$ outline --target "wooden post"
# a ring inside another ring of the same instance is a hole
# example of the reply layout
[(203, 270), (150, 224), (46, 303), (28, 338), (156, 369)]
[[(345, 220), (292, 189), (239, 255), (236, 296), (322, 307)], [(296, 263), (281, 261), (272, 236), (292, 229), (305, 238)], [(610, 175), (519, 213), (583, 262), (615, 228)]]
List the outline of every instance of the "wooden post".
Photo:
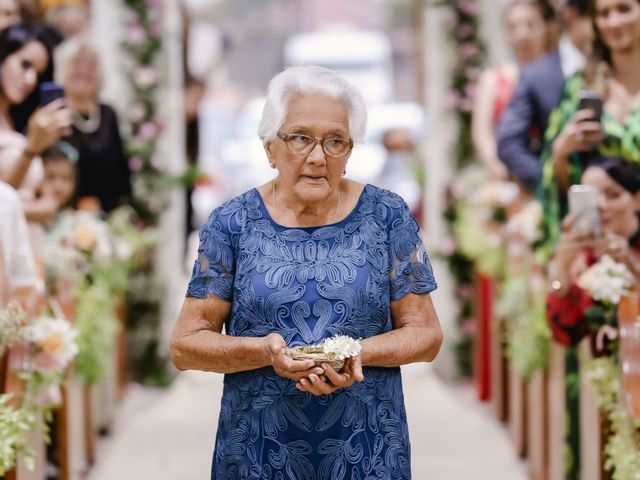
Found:
[(564, 354), (564, 347), (552, 341), (550, 348), (548, 397), (549, 405), (549, 427), (548, 431), (549, 459), (549, 480), (564, 480), (565, 439), (565, 426), (566, 422), (565, 413), (565, 386), (566, 378)]
[(548, 379), (549, 375), (547, 370), (539, 370), (528, 384), (528, 402), (527, 429), (529, 452), (531, 480), (546, 480), (548, 468), (548, 415)]

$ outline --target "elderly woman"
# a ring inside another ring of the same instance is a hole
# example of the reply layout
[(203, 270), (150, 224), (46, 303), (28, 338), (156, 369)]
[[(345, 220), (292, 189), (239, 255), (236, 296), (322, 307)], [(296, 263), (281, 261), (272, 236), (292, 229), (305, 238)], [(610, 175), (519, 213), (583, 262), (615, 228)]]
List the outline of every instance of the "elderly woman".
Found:
[(56, 80), (64, 85), (68, 105), (72, 111), (73, 133), (66, 140), (76, 148), (79, 154), (78, 167), (78, 199), (89, 197), (97, 199), (100, 207), (103, 211), (108, 212), (127, 201), (131, 193), (130, 170), (119, 129), (117, 115), (113, 109), (99, 100), (102, 79), (98, 55), (96, 50), (86, 37), (79, 36), (66, 41), (55, 52)]
[[(435, 359), (443, 337), (429, 293), (437, 287), (414, 219), (403, 199), (391, 192), (343, 178), (353, 145), (364, 138), (366, 113), (361, 94), (332, 71), (319, 67), (294, 67), (279, 74), (271, 81), (259, 130), (270, 165), (279, 172), (274, 180), (235, 198), (214, 210), (201, 232), (199, 254), (170, 345), (176, 367), (225, 373), (225, 384), (211, 478), (286, 478), (291, 479), (410, 478), (410, 448), (399, 365)], [(287, 347), (314, 344), (338, 334), (362, 339), (362, 351), (338, 373), (325, 363), (316, 367), (312, 361), (296, 361), (287, 356)]]

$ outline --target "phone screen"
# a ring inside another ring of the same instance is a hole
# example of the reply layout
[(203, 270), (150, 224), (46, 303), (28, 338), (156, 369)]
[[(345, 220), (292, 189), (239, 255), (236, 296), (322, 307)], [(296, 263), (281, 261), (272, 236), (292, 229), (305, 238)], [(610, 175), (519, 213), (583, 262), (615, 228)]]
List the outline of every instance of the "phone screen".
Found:
[(45, 82), (40, 85), (40, 105), (44, 106), (59, 98), (65, 98), (65, 93), (63, 87), (59, 84), (55, 82)]
[(602, 97), (599, 93), (591, 91), (583, 90), (579, 92), (579, 99), (578, 110), (583, 110), (585, 109), (593, 111), (593, 116), (595, 120), (600, 121), (603, 111), (603, 101)]
[(572, 229), (574, 231), (586, 233), (591, 231), (596, 237), (600, 236), (601, 228), (599, 208), (600, 200), (600, 193), (595, 187), (584, 185), (574, 185), (570, 188), (568, 197), (569, 203), (569, 213), (573, 215), (575, 219)]

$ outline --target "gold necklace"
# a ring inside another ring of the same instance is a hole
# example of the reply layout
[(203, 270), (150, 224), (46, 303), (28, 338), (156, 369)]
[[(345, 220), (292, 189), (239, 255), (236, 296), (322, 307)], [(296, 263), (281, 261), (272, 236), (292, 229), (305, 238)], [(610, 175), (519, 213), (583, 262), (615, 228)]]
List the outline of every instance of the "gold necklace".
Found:
[[(274, 208), (274, 220), (278, 221), (277, 220), (278, 216), (278, 205), (276, 201), (276, 184), (275, 179), (272, 182), (272, 201)], [(340, 209), (341, 199), (341, 191), (338, 185), (338, 198), (335, 211), (334, 212), (333, 217), (330, 223), (336, 223), (337, 216)]]

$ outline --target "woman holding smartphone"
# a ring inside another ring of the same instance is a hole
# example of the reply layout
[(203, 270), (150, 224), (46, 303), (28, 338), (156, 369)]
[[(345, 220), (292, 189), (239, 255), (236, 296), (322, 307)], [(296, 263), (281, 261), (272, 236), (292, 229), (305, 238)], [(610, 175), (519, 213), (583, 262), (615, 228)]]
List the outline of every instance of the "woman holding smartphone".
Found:
[[(11, 185), (19, 191), (28, 221), (40, 223), (54, 216), (58, 207), (54, 199), (37, 195), (39, 186), (43, 176), (43, 171), (39, 156), (42, 151), (54, 144), (64, 135), (70, 133), (71, 115), (63, 100), (59, 99), (39, 108), (39, 85), (52, 79), (53, 70), (51, 49), (47, 42), (46, 31), (37, 24), (19, 23), (0, 31), (0, 179)], [(22, 124), (22, 118), (28, 118), (27, 126)]]
[[(581, 272), (606, 254), (627, 267), (640, 285), (640, 167), (618, 158), (597, 157), (591, 161), (582, 175), (581, 185), (592, 187), (599, 200), (596, 215), (600, 222), (592, 222), (591, 229), (581, 226), (579, 216), (572, 212), (564, 218), (560, 235), (550, 267), (552, 292), (548, 296), (548, 318), (555, 341), (567, 346), (575, 345), (590, 332), (584, 313), (592, 301), (578, 286), (575, 281)], [(592, 217), (591, 212), (584, 212), (583, 217)]]
[(542, 156), (542, 183), (539, 191), (544, 211), (544, 222), (549, 248), (558, 240), (561, 220), (566, 212), (566, 193), (569, 185), (579, 182), (590, 155), (594, 152), (604, 155), (618, 157), (624, 161), (640, 164), (640, 0), (591, 0), (590, 11), (595, 33), (593, 52), (585, 71), (575, 75), (567, 81), (561, 103), (551, 115), (545, 138), (546, 146)]

